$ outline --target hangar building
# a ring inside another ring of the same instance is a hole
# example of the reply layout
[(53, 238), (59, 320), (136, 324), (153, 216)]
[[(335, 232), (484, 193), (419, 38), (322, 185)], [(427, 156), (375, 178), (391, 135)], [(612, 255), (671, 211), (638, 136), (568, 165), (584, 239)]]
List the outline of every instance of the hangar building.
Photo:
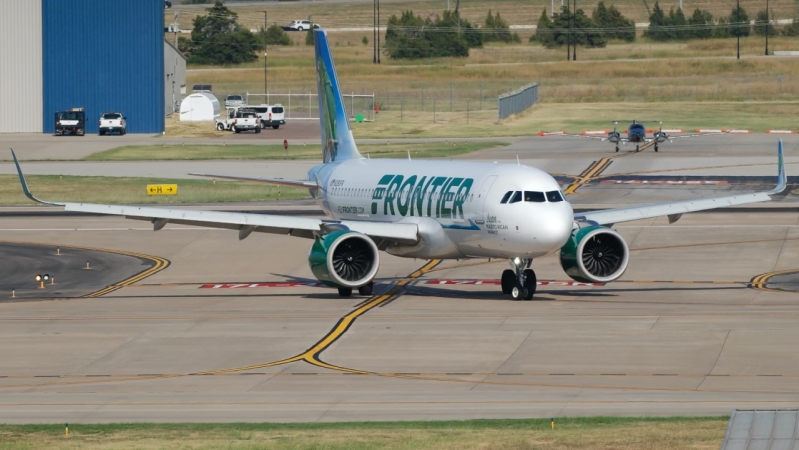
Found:
[(54, 132), (54, 113), (76, 107), (83, 107), (86, 112), (86, 133), (97, 133), (100, 113), (111, 111), (123, 112), (128, 120), (128, 133), (159, 133), (164, 130), (165, 114), (172, 112), (175, 102), (172, 97), (185, 87), (185, 62), (172, 54), (173, 50), (164, 40), (163, 0), (143, 0), (116, 2), (104, 0), (0, 0), (0, 91), (0, 132)]

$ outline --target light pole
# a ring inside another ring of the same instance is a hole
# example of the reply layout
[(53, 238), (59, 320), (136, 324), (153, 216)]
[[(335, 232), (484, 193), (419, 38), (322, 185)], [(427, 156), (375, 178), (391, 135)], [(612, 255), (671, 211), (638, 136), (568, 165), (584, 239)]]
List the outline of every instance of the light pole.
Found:
[[(576, 49), (578, 40), (576, 34), (575, 35), (573, 49), (573, 61), (576, 61)], [(574, 24), (575, 30), (576, 32), (576, 10), (577, 12), (576, 4), (577, 0), (574, 0), (574, 10), (572, 16)]]
[(377, 12), (376, 14), (377, 8), (377, 0), (373, 0), (373, 64), (377, 64), (377, 27), (376, 23)]
[[(567, 15), (568, 26), (567, 37), (567, 60), (568, 62), (570, 58), (571, 48), (571, 19), (570, 15)], [(567, 14), (571, 14), (570, 13), (569, 9), (567, 4)], [(563, 10), (562, 8), (562, 12), (563, 14)]]
[(266, 16), (266, 11), (264, 11), (264, 94), (266, 94), (266, 104), (269, 105), (269, 85), (268, 80), (269, 80), (266, 76), (266, 21), (267, 23)]
[(377, 63), (380, 64), (380, 34), (379, 30), (380, 24), (380, 0), (377, 0), (377, 54)]
[(737, 58), (739, 61), (740, 57), (740, 36), (741, 32), (740, 27), (738, 24), (740, 21), (740, 0), (737, 0), (736, 19), (736, 26), (735, 26), (737, 38)]
[(765, 56), (768, 56), (768, 43), (770, 24), (769, 2), (769, 0), (765, 0), (767, 1), (766, 10), (766, 28), (765, 49)]

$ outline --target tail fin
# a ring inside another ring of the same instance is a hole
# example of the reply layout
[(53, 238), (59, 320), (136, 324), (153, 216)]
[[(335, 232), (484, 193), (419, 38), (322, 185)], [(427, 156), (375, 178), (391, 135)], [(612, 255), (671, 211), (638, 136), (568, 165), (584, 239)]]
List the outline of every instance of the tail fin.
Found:
[(328, 41), (326, 31), (319, 29), (313, 30), (315, 46), (315, 59), (320, 119), (321, 125), (321, 137), (323, 149), (323, 162), (327, 163), (362, 157), (357, 148), (350, 128), (348, 119)]

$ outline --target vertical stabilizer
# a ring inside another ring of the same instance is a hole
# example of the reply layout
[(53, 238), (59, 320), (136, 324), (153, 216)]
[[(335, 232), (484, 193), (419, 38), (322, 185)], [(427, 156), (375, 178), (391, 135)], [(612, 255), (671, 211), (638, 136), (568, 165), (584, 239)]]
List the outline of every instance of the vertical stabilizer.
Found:
[(323, 156), (323, 162), (327, 163), (362, 157), (357, 148), (351, 131), (340, 88), (326, 33), (324, 30), (314, 29), (314, 34), (316, 71)]

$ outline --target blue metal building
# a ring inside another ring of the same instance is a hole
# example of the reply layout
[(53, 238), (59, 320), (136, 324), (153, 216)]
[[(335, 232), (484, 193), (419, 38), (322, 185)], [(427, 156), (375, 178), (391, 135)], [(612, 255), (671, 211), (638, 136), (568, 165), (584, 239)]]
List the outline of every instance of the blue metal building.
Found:
[(42, 26), (43, 132), (54, 132), (54, 112), (82, 106), (86, 112), (86, 133), (97, 133), (100, 114), (111, 110), (124, 113), (128, 120), (128, 133), (161, 133), (164, 129), (165, 117), (163, 11), (163, 0), (134, 0), (115, 2), (104, 0), (41, 0)]

